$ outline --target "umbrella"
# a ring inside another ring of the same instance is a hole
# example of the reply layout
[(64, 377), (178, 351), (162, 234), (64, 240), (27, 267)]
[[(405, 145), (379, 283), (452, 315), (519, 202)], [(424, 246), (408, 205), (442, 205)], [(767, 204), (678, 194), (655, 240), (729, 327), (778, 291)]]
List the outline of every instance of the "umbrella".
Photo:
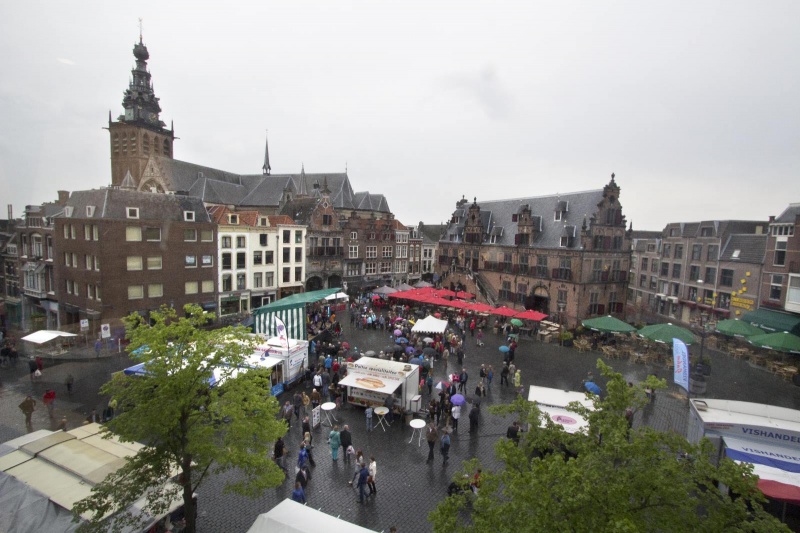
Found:
[(601, 390), (599, 386), (595, 383), (591, 381), (588, 381), (584, 383), (584, 388), (589, 392), (593, 394), (599, 395), (601, 394)]
[(464, 396), (460, 394), (454, 394), (450, 399), (451, 403), (454, 405), (460, 406), (465, 404), (466, 400)]
[(403, 343), (408, 344), (408, 339), (404, 337), (398, 337), (395, 342), (398, 344), (402, 344)]
[(536, 321), (541, 321), (549, 315), (533, 310), (526, 310), (526, 311), (514, 315), (515, 318)]
[(636, 328), (625, 322), (609, 315), (584, 320), (582, 323), (583, 326), (592, 330), (607, 333), (626, 333), (636, 331)]
[(399, 291), (407, 291), (412, 289), (414, 288), (406, 283), (402, 283), (396, 287)]
[(433, 339), (429, 337), (425, 337), (423, 340), (423, 342), (427, 343), (431, 343), (435, 341)]
[(350, 347), (349, 343), (345, 341), (346, 342), (343, 342), (341, 346), (344, 350), (348, 350)]
[(432, 315), (436, 318), (441, 318), (441, 313), (437, 312)]
[(776, 332), (774, 333), (764, 334), (753, 336), (748, 339), (750, 343), (758, 346), (783, 352), (787, 352), (800, 353), (800, 337), (786, 332)]
[(395, 329), (393, 333), (394, 333), (395, 336), (400, 337), (402, 334), (402, 330), (398, 329)]
[(669, 322), (664, 324), (657, 324), (644, 327), (638, 331), (639, 336), (646, 338), (653, 341), (671, 345), (673, 338), (677, 338), (688, 345), (694, 343), (694, 336), (691, 331), (681, 327), (673, 325)]
[(435, 388), (440, 391), (450, 386), (450, 382), (446, 381), (439, 381), (435, 387)]
[(498, 350), (504, 353), (511, 351), (510, 350), (510, 348), (506, 345), (501, 345)]
[(394, 288), (386, 286), (382, 286), (372, 291), (373, 293), (378, 294), (386, 295), (398, 292), (398, 290)]
[(718, 322), (716, 328), (718, 332), (728, 336), (736, 336), (749, 337), (757, 335), (763, 335), (765, 332), (761, 329), (745, 321), (737, 319), (727, 319)]
[(417, 357), (413, 357), (415, 358), (411, 358), (408, 362), (410, 364), (422, 365), (423, 361)]
[(435, 349), (431, 347), (427, 347), (423, 349), (422, 353), (426, 355), (431, 357), (435, 357), (436, 353)]
[(393, 351), (396, 353), (401, 353), (403, 352), (403, 348), (401, 346), (397, 345), (396, 345), (392, 347), (392, 351)]
[(429, 283), (424, 281), (420, 281), (414, 284), (415, 289), (416, 288), (427, 288), (432, 287), (432, 284)]
[(500, 316), (511, 317), (520, 314), (515, 310), (504, 306), (496, 308), (489, 313)]
[(381, 295), (377, 294), (373, 294), (371, 298), (373, 300), (377, 300), (381, 299)]
[(402, 322), (405, 320), (401, 317), (397, 317), (394, 321), (396, 323)]
[(405, 353), (410, 354), (416, 353), (415, 352), (415, 348), (409, 346), (405, 348)]
[(514, 318), (513, 317), (510, 321), (511, 324), (515, 326), (521, 327), (523, 324), (523, 323), (520, 319)]
[(364, 355), (368, 357), (373, 357), (377, 354), (376, 353), (374, 350), (370, 350), (364, 353)]

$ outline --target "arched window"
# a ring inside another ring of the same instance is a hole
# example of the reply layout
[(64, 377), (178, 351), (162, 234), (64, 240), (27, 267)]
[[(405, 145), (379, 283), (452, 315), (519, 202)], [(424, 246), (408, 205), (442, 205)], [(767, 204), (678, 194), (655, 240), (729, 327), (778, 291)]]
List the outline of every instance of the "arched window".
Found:
[(159, 136), (154, 135), (153, 140), (153, 151), (155, 155), (160, 155), (161, 153), (161, 141), (159, 137)]
[(166, 157), (171, 157), (171, 153), (169, 139), (165, 139), (163, 143), (163, 155), (168, 156)]
[(145, 155), (149, 155), (150, 153), (150, 140), (149, 136), (145, 133), (142, 138), (142, 142), (143, 154)]

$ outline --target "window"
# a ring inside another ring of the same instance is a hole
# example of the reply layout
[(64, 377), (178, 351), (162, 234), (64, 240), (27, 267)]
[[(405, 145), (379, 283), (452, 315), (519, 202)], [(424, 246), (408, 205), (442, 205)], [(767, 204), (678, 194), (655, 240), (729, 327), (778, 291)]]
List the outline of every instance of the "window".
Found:
[(86, 255), (84, 256), (85, 262), (85, 269), (87, 270), (91, 270), (92, 268), (92, 256), (90, 255)]
[(285, 244), (289, 244), (291, 241), (291, 231), (289, 230), (283, 230), (282, 233), (282, 242)]
[(665, 258), (669, 258), (671, 254), (671, 244), (664, 244), (663, 247), (662, 256)]
[(560, 247), (568, 247), (569, 243), (569, 237), (567, 236), (562, 236), (560, 240)]
[(287, 283), (291, 282), (291, 269), (288, 267), (284, 267), (282, 270), (282, 279), (284, 283)]
[(295, 244), (302, 244), (303, 242), (302, 235), (302, 231), (300, 230), (295, 230)]
[(794, 233), (794, 227), (790, 225), (786, 225), (782, 226), (772, 226), (772, 234), (775, 236), (792, 236)]
[(198, 293), (198, 282), (196, 281), (187, 281), (189, 282), (185, 282), (185, 294), (189, 295)]
[(661, 265), (661, 269), (660, 274), (663, 278), (669, 275), (669, 268), (670, 264), (666, 262), (662, 262)]
[(92, 284), (87, 284), (86, 286), (87, 298), (90, 299), (94, 299), (94, 288)]
[(354, 231), (350, 233), (350, 239), (353, 240), (357, 240), (358, 237), (357, 232)]
[(236, 262), (237, 260), (236, 267), (238, 269), (242, 269), (246, 268), (246, 252), (237, 252), (236, 257)]
[(157, 284), (148, 284), (148, 298), (157, 298), (163, 296), (163, 285), (159, 283)]
[(653, 273), (657, 273), (659, 270), (659, 262), (654, 257), (651, 264), (651, 272)]
[(96, 271), (100, 271), (100, 262), (98, 257), (97, 256), (93, 256), (94, 260), (94, 270)]
[(126, 214), (127, 218), (132, 219), (138, 219), (139, 217), (139, 208), (133, 207), (127, 207), (126, 210)]
[(74, 282), (71, 280), (66, 280), (66, 290), (67, 294), (72, 294), (74, 290)]
[(203, 293), (209, 293), (214, 292), (214, 281), (212, 280), (204, 280), (201, 284), (201, 289)]
[[(697, 261), (701, 260), (702, 256), (702, 248), (703, 248), (702, 244), (695, 244), (693, 245), (692, 246), (692, 260)], [(676, 250), (677, 252), (677, 247)]]
[(675, 247), (675, 251), (674, 258), (677, 259), (682, 259), (683, 255), (683, 245), (681, 244), (676, 244)]
[(704, 280), (709, 284), (713, 284), (715, 279), (716, 279), (716, 268), (714, 267), (706, 267)]
[(645, 274), (641, 274), (640, 277), (639, 286), (644, 288), (645, 287), (647, 286), (647, 275)]
[(322, 215), (322, 225), (328, 226), (332, 225), (332, 215), (327, 214), (323, 214), (325, 215)]
[(142, 256), (127, 256), (127, 271), (135, 271), (142, 270)]
[(266, 272), (268, 273), (264, 273), (264, 279), (265, 287), (270, 287), (274, 286), (274, 273), (270, 272)]
[(349, 256), (347, 256), (351, 259), (357, 259), (358, 257), (358, 246), (355, 246), (352, 245), (348, 246), (349, 252)]
[(681, 274), (682, 266), (680, 263), (675, 263), (673, 264), (672, 273), (672, 277), (675, 278), (680, 278)]
[(256, 272), (255, 274), (254, 272), (253, 283), (253, 288), (262, 288), (263, 286), (263, 274), (260, 272)]
[(223, 253), (222, 256), (222, 263), (221, 268), (225, 270), (229, 270), (232, 269), (232, 254), (230, 253)]
[(392, 253), (392, 247), (390, 246), (385, 246), (383, 247), (382, 248), (382, 257), (385, 258), (390, 258), (393, 256)]
[[(368, 275), (373, 275), (377, 273), (377, 263), (375, 262), (367, 262), (365, 268), (365, 274)], [(357, 275), (357, 265), (349, 265), (355, 267), (354, 270), (356, 270), (356, 274), (353, 275)]]
[(85, 240), (89, 241), (92, 240), (92, 236), (91, 225), (88, 224), (84, 225)]
[(185, 267), (188, 268), (193, 268), (197, 267), (197, 257), (194, 255), (186, 255), (185, 258)]
[(231, 248), (232, 246), (231, 247), (232, 240), (230, 236), (223, 236), (221, 239), (221, 248)]
[(710, 227), (702, 227), (700, 236), (703, 237), (711, 237), (713, 233), (713, 229)]
[(286, 263), (290, 262), (290, 252), (291, 252), (290, 248), (283, 248), (282, 251), (282, 259), (284, 263)]
[(689, 280), (693, 282), (700, 280), (700, 267), (697, 265), (691, 265), (690, 267)]
[(380, 273), (383, 274), (390, 274), (392, 271), (392, 262), (390, 261), (384, 261), (380, 263)]
[(184, 211), (184, 221), (191, 222), (195, 221), (195, 212), (193, 211)]
[(144, 289), (143, 285), (133, 285), (128, 287), (128, 300), (136, 299), (140, 299), (144, 297)]
[(161, 241), (161, 228), (157, 227), (155, 228), (146, 228), (144, 233), (146, 241), (153, 242)]
[(236, 239), (236, 247), (238, 248), (242, 248), (246, 247), (246, 237), (244, 236), (237, 236)]
[(238, 214), (229, 214), (228, 216), (228, 220), (229, 224), (234, 225), (238, 225), (239, 223), (239, 219)]
[(237, 284), (236, 286), (237, 290), (244, 290), (246, 287), (246, 277), (245, 273), (237, 273)]
[(201, 230), (200, 233), (200, 237), (202, 242), (212, 242), (213, 240), (213, 230)]
[(769, 298), (772, 300), (780, 300), (782, 292), (783, 275), (772, 275), (771, 278), (770, 291)]
[(366, 258), (369, 259), (373, 259), (377, 258), (377, 246), (366, 246)]
[(213, 260), (213, 255), (202, 255), (201, 258), (201, 266), (204, 267), (212, 267), (214, 263)]
[(101, 301), (101, 289), (99, 285), (96, 285), (95, 288), (95, 298), (97, 301)]
[(162, 270), (162, 256), (148, 256), (147, 259), (147, 270)]
[(787, 245), (787, 240), (776, 241), (775, 247), (774, 264), (776, 266), (784, 266), (785, 264)]
[[(351, 277), (360, 276), (359, 265), (356, 263), (348, 263), (346, 267), (346, 276)], [(368, 269), (371, 264), (374, 269), (374, 263), (370, 262), (371, 263), (367, 263), (366, 268)], [(376, 273), (373, 270), (372, 274)]]
[(222, 279), (222, 291), (227, 292), (232, 290), (232, 279), (231, 274), (223, 274)]
[(197, 241), (197, 230), (195, 229), (185, 229), (184, 232), (184, 241), (188, 242), (192, 242)]
[(269, 234), (263, 233), (259, 235), (260, 243), (261, 246), (268, 246), (268, 235)]
[(787, 305), (792, 304), (796, 305), (800, 303), (800, 276), (790, 275), (789, 277), (788, 284), (786, 302)]
[(303, 248), (301, 247), (296, 247), (294, 250), (294, 258), (295, 262), (302, 262), (303, 260)]
[(140, 227), (126, 227), (126, 241), (130, 242), (137, 241), (142, 241), (142, 232)]
[(640, 270), (644, 272), (646, 272), (648, 269), (648, 258), (644, 257), (642, 258), (641, 259), (641, 265)]
[(707, 250), (707, 260), (710, 261), (717, 261), (718, 259), (719, 248), (718, 245), (708, 245)]
[(264, 264), (269, 265), (274, 263), (274, 252), (272, 251), (265, 251), (264, 254)]
[(727, 287), (732, 287), (733, 281), (734, 271), (731, 269), (721, 269), (720, 274), (720, 278), (719, 285)]
[(302, 271), (302, 267), (295, 267), (294, 277), (294, 281), (297, 282), (302, 282), (303, 280)]
[(254, 251), (253, 254), (253, 264), (256, 265), (262, 265), (263, 263), (263, 256), (262, 251), (258, 250), (260, 251)]

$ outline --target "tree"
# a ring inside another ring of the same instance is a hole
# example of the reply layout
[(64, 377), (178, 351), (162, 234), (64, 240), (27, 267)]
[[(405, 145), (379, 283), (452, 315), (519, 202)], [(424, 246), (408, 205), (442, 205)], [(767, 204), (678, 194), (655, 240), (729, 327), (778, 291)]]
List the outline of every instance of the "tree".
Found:
[[(128, 507), (143, 496), (146, 502), (145, 512), (151, 516), (162, 516), (173, 501), (182, 499), (189, 533), (194, 532), (196, 511), (192, 496), (207, 475), (236, 468), (243, 474), (225, 490), (253, 496), (282, 482), (284, 474), (271, 459), (271, 443), (286, 432), (286, 424), (275, 416), (280, 406), (271, 394), (269, 372), (260, 368), (238, 372), (255, 347), (245, 328), (203, 329), (211, 316), (196, 305), (186, 305), (186, 317), (178, 318), (174, 309), (165, 307), (151, 314), (149, 322), (135, 312), (124, 319), (130, 344), (128, 350), (145, 365), (145, 377), (117, 374), (101, 388), (101, 393), (115, 399), (120, 413), (105, 426), (106, 438), (115, 433), (122, 441), (144, 443), (144, 448), (121, 468), (93, 488), (90, 496), (76, 503), (73, 509), (76, 521), (82, 512), (95, 517), (81, 526), (84, 531), (115, 531), (138, 522), (139, 518)], [(209, 386), (215, 368), (218, 385)]]
[[(513, 404), (489, 408), (495, 413), (517, 415), (532, 428), (523, 434), (518, 446), (508, 439), (499, 440), (494, 451), (506, 466), (498, 472), (482, 471), (480, 492), (476, 495), (467, 490), (444, 499), (428, 517), (436, 532), (531, 531), (741, 531), (758, 532), (790, 531), (761, 507), (765, 499), (759, 490), (751, 467), (722, 458), (717, 466), (711, 458), (716, 456), (708, 439), (692, 446), (682, 435), (659, 432), (647, 427), (629, 430), (624, 410), (645, 406), (643, 387), (663, 387), (665, 383), (652, 377), (638, 387), (629, 387), (622, 376), (598, 360), (598, 367), (609, 380), (605, 399), (596, 398), (594, 412), (575, 402), (570, 408), (589, 421), (588, 433), (568, 434), (541, 413), (536, 406), (519, 396)], [(480, 465), (473, 459), (453, 480), (464, 485)], [(731, 491), (723, 493), (717, 487), (718, 482), (726, 485)]]

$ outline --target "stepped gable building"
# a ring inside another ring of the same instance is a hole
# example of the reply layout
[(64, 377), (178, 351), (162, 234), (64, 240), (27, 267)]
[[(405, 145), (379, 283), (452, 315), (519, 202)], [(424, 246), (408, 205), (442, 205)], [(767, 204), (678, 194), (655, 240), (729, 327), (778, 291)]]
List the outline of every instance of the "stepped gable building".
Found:
[(109, 324), (115, 336), (123, 331), (121, 318), (135, 311), (143, 315), (164, 305), (180, 309), (187, 303), (196, 303), (208, 310), (216, 309), (217, 250), (216, 227), (212, 222), (205, 207), (198, 198), (168, 194), (157, 194), (114, 188), (73, 192), (55, 219), (54, 237), (57, 256), (54, 261), (55, 283), (59, 288), (59, 314), (61, 323), (77, 325), (81, 319), (89, 319), (89, 334), (97, 336), (101, 324)]
[(628, 272), (630, 268), (630, 242), (620, 201), (620, 188), (612, 175), (611, 180), (603, 189), (547, 196), (469, 203), (464, 199), (460, 200), (440, 244), (439, 267), (444, 275), (454, 271), (473, 275), (482, 294), (490, 303), (507, 305), (519, 309), (535, 309), (568, 326), (574, 326), (584, 318), (606, 314), (623, 316)]

